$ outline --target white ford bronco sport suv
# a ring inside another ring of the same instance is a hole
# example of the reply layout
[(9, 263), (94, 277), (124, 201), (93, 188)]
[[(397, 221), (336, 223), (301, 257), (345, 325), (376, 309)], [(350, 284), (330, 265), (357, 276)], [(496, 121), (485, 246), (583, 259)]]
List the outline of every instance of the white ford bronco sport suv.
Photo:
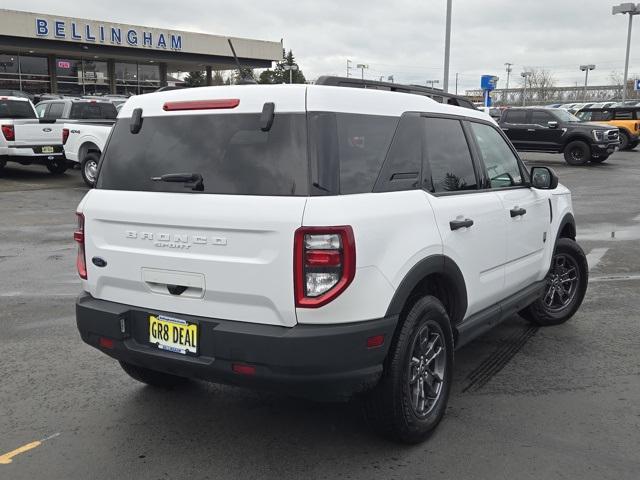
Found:
[(545, 166), (526, 171), (515, 150), (492, 119), (480, 112), (438, 103), (423, 96), (366, 89), (305, 85), (249, 86), (243, 85), (176, 90), (133, 97), (123, 106), (100, 162), (96, 188), (88, 192), (77, 209), (78, 268), (84, 291), (76, 301), (77, 325), (84, 341), (119, 361), (130, 377), (154, 386), (174, 387), (190, 378), (275, 390), (313, 398), (345, 399), (359, 394), (374, 428), (393, 438), (408, 443), (424, 440), (444, 415), (453, 376), (454, 350), (516, 312), (538, 325), (554, 325), (568, 320), (580, 306), (586, 290), (588, 270), (584, 254), (576, 243), (570, 193)]

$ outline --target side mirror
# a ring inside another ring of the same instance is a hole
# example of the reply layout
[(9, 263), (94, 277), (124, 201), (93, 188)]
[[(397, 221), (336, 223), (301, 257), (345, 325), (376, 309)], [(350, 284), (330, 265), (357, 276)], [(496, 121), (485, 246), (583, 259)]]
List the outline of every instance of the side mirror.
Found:
[(531, 175), (531, 187), (538, 189), (547, 189), (551, 190), (555, 189), (558, 185), (558, 177), (552, 169), (548, 167), (541, 167), (537, 166), (531, 168), (530, 177)]
[(554, 129), (558, 128), (558, 124), (559, 125), (557, 121), (549, 121), (548, 124), (548, 128), (553, 129)]

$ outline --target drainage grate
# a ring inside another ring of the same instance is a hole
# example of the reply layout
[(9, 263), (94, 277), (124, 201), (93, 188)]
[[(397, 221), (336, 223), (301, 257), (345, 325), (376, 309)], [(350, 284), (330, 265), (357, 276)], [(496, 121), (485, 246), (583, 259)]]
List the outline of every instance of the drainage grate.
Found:
[(509, 337), (476, 368), (467, 377), (468, 384), (464, 387), (463, 392), (477, 392), (493, 378), (496, 374), (502, 370), (531, 337), (535, 335), (539, 327), (531, 326), (522, 331), (514, 333)]

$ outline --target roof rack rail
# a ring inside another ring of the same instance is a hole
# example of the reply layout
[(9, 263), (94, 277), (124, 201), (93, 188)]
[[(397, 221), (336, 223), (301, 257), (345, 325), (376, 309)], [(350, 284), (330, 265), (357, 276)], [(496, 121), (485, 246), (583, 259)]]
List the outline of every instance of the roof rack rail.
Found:
[(352, 77), (326, 76), (320, 76), (315, 83), (317, 85), (372, 89), (419, 95), (426, 96), (438, 102), (467, 108), (477, 110), (473, 102), (464, 96), (447, 93), (440, 89), (431, 88), (418, 85), (411, 85), (379, 81), (363, 79)]

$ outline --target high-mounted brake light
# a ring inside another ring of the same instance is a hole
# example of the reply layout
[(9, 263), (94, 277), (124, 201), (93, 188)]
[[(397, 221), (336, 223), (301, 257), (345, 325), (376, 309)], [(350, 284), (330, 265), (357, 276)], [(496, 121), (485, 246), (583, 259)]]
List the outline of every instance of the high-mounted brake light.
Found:
[(340, 295), (350, 284), (353, 280), (355, 275), (355, 262), (356, 256), (354, 234), (351, 226), (338, 226), (334, 227), (302, 227), (295, 232), (294, 243), (294, 280), (295, 302), (297, 307), (308, 308), (317, 308), (327, 304)]
[(240, 99), (218, 99), (214, 100), (185, 101), (167, 102), (163, 105), (163, 111), (173, 111), (196, 110), (219, 109), (231, 109), (236, 107), (240, 104)]
[(62, 141), (63, 145), (65, 145), (68, 139), (69, 135), (69, 129), (67, 128), (63, 128), (62, 133)]
[(13, 125), (2, 125), (1, 127), (3, 135), (7, 141), (14, 141), (15, 139), (15, 130)]
[(87, 279), (86, 255), (85, 254), (85, 229), (84, 231), (85, 219), (83, 213), (76, 213), (77, 219), (78, 229), (74, 233), (74, 239), (78, 244), (77, 259), (76, 263), (77, 269), (79, 276), (83, 279)]

